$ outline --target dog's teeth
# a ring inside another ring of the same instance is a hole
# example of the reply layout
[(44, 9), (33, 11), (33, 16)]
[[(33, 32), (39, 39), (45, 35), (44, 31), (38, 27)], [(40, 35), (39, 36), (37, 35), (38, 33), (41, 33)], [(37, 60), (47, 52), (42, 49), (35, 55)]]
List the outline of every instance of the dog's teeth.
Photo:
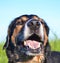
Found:
[(26, 45), (26, 41), (24, 41), (24, 45)]

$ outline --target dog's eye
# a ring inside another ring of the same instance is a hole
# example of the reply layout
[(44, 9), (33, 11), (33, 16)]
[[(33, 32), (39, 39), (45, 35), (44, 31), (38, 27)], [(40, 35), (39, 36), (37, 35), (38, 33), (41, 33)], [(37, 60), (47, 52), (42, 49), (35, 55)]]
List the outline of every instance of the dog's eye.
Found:
[(26, 22), (22, 21), (21, 22), (17, 22), (16, 25), (22, 25)]

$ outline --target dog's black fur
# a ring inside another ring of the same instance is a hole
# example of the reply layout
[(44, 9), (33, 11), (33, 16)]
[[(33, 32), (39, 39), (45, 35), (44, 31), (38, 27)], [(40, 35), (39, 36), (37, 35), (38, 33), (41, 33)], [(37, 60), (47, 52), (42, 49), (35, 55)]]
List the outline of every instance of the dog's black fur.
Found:
[[(16, 49), (14, 45), (11, 40), (11, 37), (16, 26), (16, 21), (22, 17), (21, 15), (20, 17), (19, 17), (12, 21), (8, 28), (9, 29), (8, 34), (6, 40), (6, 44), (5, 42), (4, 48), (6, 48), (6, 53), (9, 61), (7, 62), (10, 63), (17, 63), (17, 61), (24, 61), (30, 60), (34, 57), (30, 56), (27, 56), (21, 53), (20, 52), (20, 57), (23, 57), (18, 59), (15, 58), (16, 54), (19, 54)], [(51, 50), (49, 43), (49, 41), (47, 41), (47, 43), (45, 47), (44, 48), (45, 54), (45, 58), (44, 63), (60, 63), (60, 52), (52, 51)], [(47, 32), (46, 32), (48, 37), (49, 33), (49, 28), (45, 21), (43, 22), (45, 27), (45, 28)], [(33, 16), (37, 16), (35, 15), (24, 15), (22, 16), (27, 16), (30, 20)], [(24, 59), (25, 59), (26, 60), (24, 60)], [(23, 62), (21, 62), (21, 63), (22, 63)]]
[(51, 50), (49, 55), (46, 55), (45, 62), (46, 63), (60, 63), (60, 52), (52, 51)]

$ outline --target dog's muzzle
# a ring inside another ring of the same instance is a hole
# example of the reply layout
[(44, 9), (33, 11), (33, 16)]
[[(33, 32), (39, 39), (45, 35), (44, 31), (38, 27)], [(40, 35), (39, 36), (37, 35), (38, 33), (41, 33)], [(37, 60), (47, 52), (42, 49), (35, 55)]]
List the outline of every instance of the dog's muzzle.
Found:
[(30, 29), (34, 31), (38, 30), (40, 26), (40, 22), (36, 20), (33, 20), (29, 22), (28, 21), (27, 25)]
[(20, 52), (25, 53), (27, 55), (31, 55), (32, 56), (41, 54), (43, 51), (43, 44), (44, 36), (43, 27), (41, 23), (42, 22), (40, 22), (36, 20), (30, 19), (32, 20), (28, 20), (25, 25), (23, 29), (22, 27), (22, 29), (16, 38), (16, 42), (19, 47)]

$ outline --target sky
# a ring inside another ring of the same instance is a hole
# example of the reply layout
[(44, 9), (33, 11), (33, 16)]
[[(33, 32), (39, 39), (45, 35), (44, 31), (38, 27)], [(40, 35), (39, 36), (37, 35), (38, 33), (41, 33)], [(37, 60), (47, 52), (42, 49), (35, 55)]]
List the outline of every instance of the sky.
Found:
[(60, 37), (60, 0), (0, 0), (0, 42), (4, 40), (6, 40), (7, 30), (10, 23), (13, 19), (19, 16), (26, 14), (31, 15), (29, 14), (34, 14), (39, 16), (39, 17), (44, 19), (50, 28), (50, 32), (49, 36), (51, 39), (54, 35), (54, 32), (58, 37), (59, 39)]

